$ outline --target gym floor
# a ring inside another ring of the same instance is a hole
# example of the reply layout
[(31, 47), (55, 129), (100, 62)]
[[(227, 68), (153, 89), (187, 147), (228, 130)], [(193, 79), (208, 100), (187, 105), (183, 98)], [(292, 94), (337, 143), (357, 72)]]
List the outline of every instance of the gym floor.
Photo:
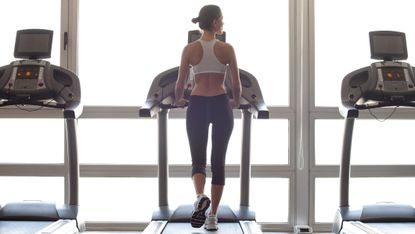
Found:
[[(84, 232), (84, 234), (139, 234), (142, 232), (133, 232), (129, 231), (121, 232), (108, 232), (92, 231), (87, 231), (89, 232)], [(264, 234), (291, 234), (293, 233), (279, 232), (264, 232)], [(324, 233), (319, 233), (321, 234), (323, 234)], [(214, 233), (213, 231), (212, 234)], [(317, 234), (318, 234), (318, 233), (314, 233)]]
[[(88, 232), (83, 232), (83, 234), (139, 234), (142, 232), (123, 231), (125, 232), (110, 232), (94, 231), (86, 231)], [(266, 234), (288, 234), (290, 233), (280, 232), (263, 232)], [(213, 231), (212, 234), (214, 233)]]

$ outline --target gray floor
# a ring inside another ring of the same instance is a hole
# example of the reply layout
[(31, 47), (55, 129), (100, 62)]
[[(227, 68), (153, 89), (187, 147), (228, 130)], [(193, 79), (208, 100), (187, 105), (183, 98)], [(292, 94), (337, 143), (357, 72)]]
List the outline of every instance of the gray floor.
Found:
[[(82, 233), (89, 234), (138, 234), (142, 232), (84, 232)], [(293, 233), (285, 232), (264, 232), (264, 234), (291, 234)], [(213, 234), (215, 232), (208, 232)], [(322, 234), (324, 233), (319, 233), (321, 234)], [(318, 234), (318, 233), (314, 233), (317, 234)]]
[[(101, 232), (95, 231), (91, 231), (89, 232), (84, 232), (84, 234), (139, 234), (142, 232)], [(264, 232), (264, 234), (290, 234), (292, 233), (278, 232)], [(215, 232), (211, 232), (212, 234)]]

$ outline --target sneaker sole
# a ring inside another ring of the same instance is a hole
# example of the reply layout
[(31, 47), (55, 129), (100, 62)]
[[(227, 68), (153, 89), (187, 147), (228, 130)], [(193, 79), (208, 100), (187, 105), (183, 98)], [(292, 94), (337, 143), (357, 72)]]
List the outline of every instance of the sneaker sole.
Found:
[(195, 211), (193, 211), (192, 216), (190, 222), (191, 222), (191, 226), (195, 228), (200, 228), (205, 223), (206, 217), (206, 211), (209, 207), (210, 206), (210, 202), (209, 198), (205, 197), (200, 200), (197, 207)]
[(218, 229), (217, 225), (216, 227), (207, 227), (206, 224), (204, 228), (208, 231), (217, 231)]

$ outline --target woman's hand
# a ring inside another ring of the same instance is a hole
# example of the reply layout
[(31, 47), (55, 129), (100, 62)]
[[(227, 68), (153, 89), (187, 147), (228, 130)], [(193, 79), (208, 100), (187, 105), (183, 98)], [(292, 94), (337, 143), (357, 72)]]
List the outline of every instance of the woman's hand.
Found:
[(175, 101), (174, 105), (178, 107), (185, 107), (187, 105), (188, 101), (187, 99), (181, 98), (179, 100), (175, 100)]
[(239, 102), (236, 102), (235, 99), (229, 99), (229, 103), (233, 110), (234, 109), (238, 109), (240, 105)]

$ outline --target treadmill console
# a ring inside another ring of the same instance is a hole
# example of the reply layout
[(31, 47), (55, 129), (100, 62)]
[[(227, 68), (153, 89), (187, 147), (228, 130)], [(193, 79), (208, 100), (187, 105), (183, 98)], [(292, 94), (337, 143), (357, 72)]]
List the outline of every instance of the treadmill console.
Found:
[(80, 104), (80, 85), (78, 77), (72, 72), (64, 68), (50, 64), (50, 62), (39, 58), (49, 58), (51, 53), (52, 31), (39, 29), (17, 30), (16, 42), (14, 54), (16, 58), (23, 58), (23, 60), (14, 61), (7, 65), (0, 68), (0, 106), (15, 105), (33, 105), (67, 109), (73, 109)]
[(21, 104), (45, 106), (59, 108), (72, 109), (78, 106), (80, 102), (80, 86), (78, 77), (70, 71), (61, 67), (55, 66), (44, 60), (17, 60), (6, 66), (0, 68), (0, 106)]
[(383, 95), (393, 96), (395, 94), (405, 93), (415, 90), (414, 85), (414, 76), (412, 68), (408, 63), (396, 62), (379, 62), (371, 64), (371, 69), (377, 79), (376, 90), (377, 90), (383, 93)]
[(373, 58), (382, 58), (382, 61), (372, 63), (370, 66), (361, 68), (350, 73), (343, 79), (341, 94), (342, 102), (343, 106), (349, 109), (364, 109), (385, 106), (413, 105), (412, 101), (415, 101), (415, 83), (414, 68), (408, 63), (398, 61), (392, 59), (405, 59), (407, 56), (405, 38), (405, 34), (397, 32), (380, 31), (378, 32), (370, 32), (371, 52)]
[(20, 61), (16, 61), (12, 63), (12, 69), (10, 78), (7, 84), (9, 91), (19, 92), (25, 92), (29, 90), (40, 90), (45, 89), (45, 83), (44, 74), (46, 65), (48, 65), (46, 61), (30, 60), (24, 60)]

